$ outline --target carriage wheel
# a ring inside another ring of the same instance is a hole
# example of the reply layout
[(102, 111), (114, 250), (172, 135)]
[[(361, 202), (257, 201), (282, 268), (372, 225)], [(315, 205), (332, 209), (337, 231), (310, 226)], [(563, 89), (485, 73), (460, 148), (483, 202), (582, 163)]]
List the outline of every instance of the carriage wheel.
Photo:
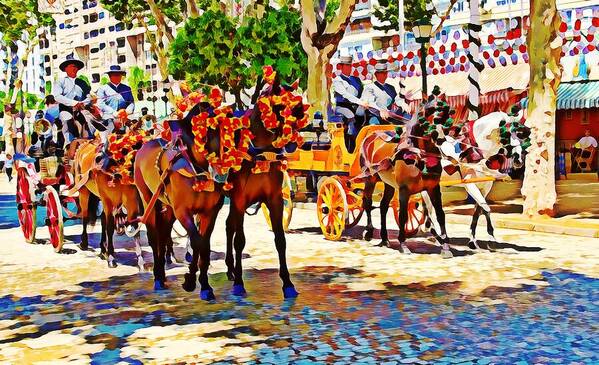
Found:
[(34, 203), (35, 197), (35, 187), (33, 183), (29, 178), (25, 168), (17, 168), (17, 183), (16, 200), (18, 212), (18, 219), (25, 238), (26, 242), (31, 243), (35, 242), (35, 235), (37, 226), (36, 221), (36, 204)]
[(320, 226), (323, 233), (326, 239), (335, 241), (340, 239), (345, 228), (346, 220), (348, 216), (348, 206), (346, 193), (342, 185), (336, 177), (329, 177), (324, 181), (319, 190), (317, 202), (317, 213)]
[(346, 197), (347, 198), (348, 210), (346, 220), (346, 228), (352, 228), (358, 224), (364, 211), (362, 203), (362, 196), (352, 191), (348, 191)]
[(55, 189), (51, 186), (47, 186), (45, 195), (47, 216), (46, 219), (46, 224), (49, 230), (50, 237), (50, 241), (56, 252), (60, 252), (64, 243), (64, 234), (63, 230), (64, 226), (63, 222), (62, 207), (59, 196)]
[[(283, 209), (283, 228), (285, 232), (288, 232), (293, 210), (292, 189), (291, 180), (287, 172), (284, 172), (283, 182), (282, 187), (282, 194), (284, 206)], [(261, 204), (261, 209), (263, 213), (269, 227), (272, 231), (272, 226), (268, 209), (264, 203)]]
[[(416, 194), (411, 196), (408, 203), (408, 218), (407, 222), (405, 226), (405, 233), (407, 237), (413, 236), (418, 232), (419, 228), (425, 221), (424, 203), (422, 198), (420, 194)], [(400, 224), (399, 215), (399, 203), (396, 199), (392, 205), (394, 213), (395, 219), (398, 225)]]

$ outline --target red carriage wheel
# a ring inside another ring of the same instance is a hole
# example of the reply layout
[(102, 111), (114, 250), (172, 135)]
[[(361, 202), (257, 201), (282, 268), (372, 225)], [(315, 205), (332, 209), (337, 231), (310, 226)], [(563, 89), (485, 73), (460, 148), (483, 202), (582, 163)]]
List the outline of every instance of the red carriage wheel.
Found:
[(351, 228), (357, 225), (361, 218), (364, 211), (363, 206), (362, 197), (361, 195), (351, 191), (348, 191), (346, 196), (348, 208), (346, 220), (346, 228)]
[[(408, 202), (408, 219), (405, 226), (405, 231), (406, 237), (410, 237), (415, 235), (418, 231), (421, 225), (424, 224), (425, 220), (424, 202), (420, 194), (416, 194), (411, 196)], [(396, 201), (392, 205), (394, 213), (395, 219), (398, 225), (400, 224), (399, 215), (399, 202)]]
[(36, 218), (35, 189), (34, 183), (29, 178), (26, 168), (17, 168), (17, 184), (16, 199), (18, 215), (18, 219), (25, 238), (26, 242), (33, 243), (35, 239), (36, 227), (37, 229)]
[(46, 224), (48, 228), (50, 236), (50, 241), (56, 252), (60, 252), (64, 243), (64, 234), (63, 230), (64, 226), (63, 222), (62, 207), (59, 196), (55, 189), (51, 186), (47, 186), (45, 194), (46, 209), (47, 213), (46, 218)]

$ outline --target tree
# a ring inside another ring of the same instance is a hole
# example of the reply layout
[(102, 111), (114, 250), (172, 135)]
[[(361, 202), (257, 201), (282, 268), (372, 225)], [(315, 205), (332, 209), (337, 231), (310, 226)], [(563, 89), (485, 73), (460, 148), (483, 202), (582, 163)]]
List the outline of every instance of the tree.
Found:
[[(195, 0), (104, 0), (100, 0), (103, 7), (119, 20), (127, 24), (132, 24), (136, 21), (140, 26), (145, 28), (145, 34), (150, 44), (152, 52), (155, 56), (162, 79), (163, 80), (169, 80), (168, 67), (168, 46), (174, 39), (174, 30), (169, 25), (169, 19), (177, 24), (186, 19), (188, 14), (188, 6), (192, 8), (190, 11), (195, 14), (193, 7)], [(156, 31), (152, 32), (149, 27), (156, 25)]]
[(260, 16), (245, 16), (242, 22), (237, 18), (228, 16), (218, 3), (213, 2), (199, 17), (188, 19), (171, 46), (170, 55), (169, 70), (176, 79), (186, 79), (193, 88), (215, 85), (235, 96), (238, 108), (243, 108), (241, 93), (255, 85), (264, 65), (273, 65), (284, 82), (290, 83), (297, 79), (305, 80), (306, 58), (300, 43), (301, 22), (299, 13), (286, 7), (279, 9), (266, 7)]
[(547, 214), (554, 215), (554, 206), (557, 197), (555, 185), (555, 125), (557, 94), (562, 72), (562, 66), (560, 65), (562, 41), (559, 35), (559, 27), (561, 23), (561, 18), (556, 6), (556, 0), (531, 0), (530, 9), (530, 30), (527, 35), (527, 40), (530, 59), (530, 76), (528, 96), (527, 124), (531, 129), (531, 143), (526, 160), (525, 175), (521, 192), (524, 198), (523, 213), (530, 216)]
[(331, 58), (335, 53), (342, 38), (356, 4), (356, 0), (321, 0), (317, 2), (313, 0), (300, 0), (303, 23), (302, 22), (301, 42), (307, 56), (308, 71), (307, 90), (307, 99), (312, 109), (310, 113), (321, 111), (324, 116), (328, 114), (330, 103), (329, 87), (331, 82), (328, 69)]
[[(379, 26), (375, 26), (375, 29), (384, 31), (397, 30), (399, 27), (399, 2), (396, 0), (379, 0), (379, 6), (376, 6), (374, 12), (375, 17), (385, 24)], [(432, 2), (429, 0), (404, 0), (404, 26), (410, 28), (414, 25), (415, 21), (422, 19), (430, 21), (432, 13), (426, 9), (428, 3)]]
[(134, 98), (138, 101), (143, 100), (143, 89), (147, 88), (151, 84), (150, 75), (141, 68), (137, 66), (132, 66), (134, 67), (130, 67), (127, 76), (127, 80), (129, 85), (132, 89)]

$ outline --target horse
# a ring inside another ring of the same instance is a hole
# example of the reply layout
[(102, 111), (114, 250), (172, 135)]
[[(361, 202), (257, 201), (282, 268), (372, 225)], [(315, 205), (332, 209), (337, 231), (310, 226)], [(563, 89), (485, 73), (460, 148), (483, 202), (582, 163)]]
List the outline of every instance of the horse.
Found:
[[(450, 170), (465, 180), (471, 179), (475, 180), (486, 177), (492, 177), (496, 179), (503, 179), (510, 178), (507, 174), (510, 166), (517, 170), (524, 166), (527, 145), (529, 141), (530, 129), (519, 122), (523, 119), (523, 110), (517, 113), (493, 112), (470, 123), (462, 130), (463, 136), (469, 142), (465, 143), (450, 137), (445, 139), (440, 146), (444, 166), (454, 166), (458, 169)], [(496, 247), (496, 239), (490, 213), (490, 208), (485, 199), (493, 186), (494, 180), (453, 185), (463, 187), (475, 202), (475, 209), (472, 219), (468, 244), (471, 249), (480, 249), (476, 237), (476, 229), (478, 220), (481, 214), (485, 216), (487, 223), (487, 232), (490, 238), (489, 250), (494, 251)], [(478, 155), (481, 159), (477, 161), (468, 162), (468, 150)], [(461, 152), (462, 148), (455, 145), (462, 145), (465, 153)]]
[[(371, 238), (374, 229), (371, 216), (372, 206), (372, 200), (375, 184), (379, 181), (384, 182), (384, 190), (382, 199), (380, 203), (381, 217), (381, 241), (380, 246), (389, 246), (386, 224), (386, 215), (396, 190), (399, 196), (399, 240), (401, 252), (408, 254), (412, 252), (405, 244), (405, 227), (408, 217), (408, 202), (411, 195), (421, 193), (427, 214), (433, 226), (432, 232), (436, 239), (442, 246), (441, 254), (445, 259), (454, 256), (451, 252), (445, 226), (445, 216), (442, 206), (440, 183), (442, 173), (441, 156), (437, 143), (439, 132), (437, 129), (425, 137), (423, 127), (418, 121), (419, 117), (415, 113), (413, 118), (407, 123), (399, 134), (391, 135), (387, 132), (374, 133), (365, 138), (360, 151), (360, 165), (364, 173), (363, 207), (366, 212), (368, 221), (365, 234), (367, 241)], [(423, 104), (423, 113), (426, 118), (434, 114), (440, 121), (449, 118), (449, 114), (438, 107), (436, 98), (432, 97)]]
[[(75, 184), (67, 194), (72, 195), (78, 191), (83, 226), (83, 230), (79, 247), (83, 250), (88, 250), (87, 218), (88, 213), (87, 202), (94, 196), (101, 200), (103, 208), (102, 223), (106, 226), (103, 230), (100, 244), (101, 250), (100, 257), (106, 260), (109, 267), (113, 268), (117, 266), (114, 250), (113, 239), (115, 228), (115, 212), (121, 206), (125, 208), (128, 222), (134, 222), (142, 212), (142, 205), (135, 185), (123, 183), (118, 179), (114, 179), (113, 175), (98, 168), (96, 162), (98, 144), (95, 140), (83, 139), (76, 139), (67, 146), (66, 153), (67, 158), (72, 162)], [(134, 238), (138, 266), (140, 271), (144, 270), (144, 260), (142, 256), (139, 228), (127, 233)]]
[[(210, 167), (205, 157), (194, 148), (194, 135), (192, 129), (192, 119), (211, 108), (210, 104), (204, 102), (194, 106), (182, 120), (169, 122), (173, 136), (171, 143), (155, 140), (145, 143), (138, 153), (134, 166), (134, 178), (147, 210), (144, 217), (150, 243), (155, 253), (154, 276), (154, 289), (165, 289), (164, 264), (161, 260), (162, 241), (160, 225), (170, 229), (176, 218), (187, 231), (193, 252), (188, 272), (184, 277), (183, 289), (190, 292), (196, 289), (195, 277), (199, 268), (200, 298), (204, 300), (215, 300), (215, 295), (209, 283), (207, 273), (210, 261), (210, 239), (217, 215), (223, 204), (225, 195), (229, 196), (231, 202), (229, 215), (227, 219), (227, 252), (226, 261), (230, 278), (234, 279), (233, 295), (246, 295), (243, 284), (241, 259), (245, 240), (243, 229), (243, 216), (247, 207), (258, 201), (265, 201), (270, 211), (280, 263), (280, 276), (283, 282), (283, 293), (286, 298), (298, 295), (289, 277), (285, 254), (286, 244), (282, 222), (283, 201), (282, 192), (283, 172), (273, 169), (263, 173), (253, 173), (254, 162), (245, 160), (238, 171), (230, 171), (227, 180), (233, 187), (227, 193), (222, 183), (215, 183), (212, 190), (195, 191), (194, 186), (201, 175), (209, 171)], [(272, 145), (278, 136), (278, 132), (273, 133), (266, 129), (258, 111), (254, 109), (249, 115), (252, 147), (249, 152), (253, 159), (259, 154), (275, 153)], [(219, 151), (219, 132), (213, 132), (207, 139), (205, 148), (209, 151)], [(232, 249), (234, 240), (237, 259), (234, 263)], [(195, 217), (199, 218), (199, 232), (195, 224)], [(168, 214), (170, 219), (163, 219), (160, 214)], [(152, 201), (156, 202), (155, 207), (150, 206)]]

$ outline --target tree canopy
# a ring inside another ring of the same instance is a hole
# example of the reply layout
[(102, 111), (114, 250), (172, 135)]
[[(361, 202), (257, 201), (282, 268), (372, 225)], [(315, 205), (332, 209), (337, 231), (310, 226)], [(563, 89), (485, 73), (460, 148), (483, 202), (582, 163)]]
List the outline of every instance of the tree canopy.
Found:
[(9, 43), (14, 42), (22, 38), (25, 31), (31, 34), (35, 34), (35, 29), (40, 26), (55, 24), (52, 16), (48, 14), (43, 14), (38, 11), (38, 4), (37, 0), (0, 0), (0, 29), (2, 33), (4, 41)]
[(242, 90), (250, 88), (255, 85), (264, 65), (274, 66), (283, 82), (291, 83), (297, 79), (305, 83), (306, 65), (306, 56), (302, 49), (300, 41), (301, 17), (297, 11), (284, 7), (280, 9), (266, 7), (265, 12), (261, 17), (246, 16), (242, 22), (225, 14), (219, 6), (209, 6), (200, 16), (188, 19), (183, 28), (179, 30), (176, 38), (171, 45), (169, 67), (169, 72), (177, 79), (186, 79), (193, 88), (209, 85), (215, 85), (235, 95), (239, 101), (239, 96)]
[[(399, 27), (399, 2), (396, 0), (379, 0), (379, 6), (374, 9), (374, 14), (381, 22), (385, 22), (385, 24), (381, 26), (375, 26), (375, 29), (387, 31), (390, 30), (397, 30)], [(433, 13), (427, 9), (427, 3), (432, 3), (432, 0), (404, 0), (404, 18), (405, 27), (409, 28), (413, 26), (416, 21), (421, 19), (430, 21)]]

